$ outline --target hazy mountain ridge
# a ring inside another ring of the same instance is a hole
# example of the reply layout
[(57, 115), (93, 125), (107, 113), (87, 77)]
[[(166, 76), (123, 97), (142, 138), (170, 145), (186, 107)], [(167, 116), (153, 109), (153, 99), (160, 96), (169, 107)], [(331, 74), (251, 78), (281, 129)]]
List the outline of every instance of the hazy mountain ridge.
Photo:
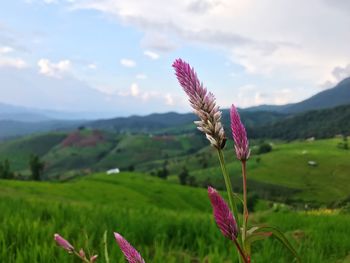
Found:
[(80, 125), (82, 121), (47, 120), (48, 121), (32, 122), (16, 121), (10, 120), (0, 120), (0, 139), (11, 139), (35, 133), (42, 133), (56, 131), (66, 131), (74, 129)]
[(321, 138), (330, 138), (336, 135), (350, 135), (350, 105), (344, 105), (329, 109), (314, 110), (301, 113), (288, 117), (277, 122), (259, 126), (251, 127), (247, 127), (248, 132), (252, 138), (272, 138), (288, 140), (301, 139), (312, 137)]
[[(67, 130), (74, 129), (81, 125), (89, 128), (109, 131), (114, 132), (129, 133), (179, 134), (191, 132), (193, 128), (192, 122), (198, 118), (192, 113), (185, 113), (183, 114), (174, 112), (162, 113), (156, 113), (144, 116), (140, 116), (120, 117), (108, 119), (100, 119), (93, 121), (80, 120), (74, 121), (56, 120), (68, 115), (70, 119), (75, 117), (74, 115), (64, 112), (36, 110), (0, 103), (0, 139), (17, 137), (33, 133), (50, 131), (55, 130)], [(242, 119), (248, 129), (253, 130), (252, 134), (261, 137), (263, 133), (253, 131), (256, 129), (271, 127), (277, 122), (290, 118), (284, 124), (288, 125), (295, 116), (298, 123), (307, 122), (310, 115), (297, 116), (300, 114), (312, 110), (330, 109), (341, 105), (350, 104), (350, 77), (342, 81), (333, 88), (321, 92), (299, 103), (283, 105), (261, 105), (244, 109), (240, 109)], [(223, 109), (223, 122), (225, 127), (229, 127), (229, 113), (228, 109)], [(318, 113), (319, 122), (312, 122), (321, 126), (322, 116)], [(345, 114), (337, 111), (337, 114)], [(337, 123), (331, 122), (335, 125), (339, 126)], [(301, 131), (306, 128), (301, 127)], [(275, 128), (280, 127), (275, 125)]]
[(251, 111), (258, 111), (262, 110), (267, 111), (272, 111), (291, 114), (321, 109), (331, 108), (343, 105), (350, 104), (350, 77), (345, 79), (338, 83), (335, 87), (327, 89), (314, 95), (309, 98), (297, 103), (288, 104), (284, 105), (262, 105), (248, 108), (244, 110)]

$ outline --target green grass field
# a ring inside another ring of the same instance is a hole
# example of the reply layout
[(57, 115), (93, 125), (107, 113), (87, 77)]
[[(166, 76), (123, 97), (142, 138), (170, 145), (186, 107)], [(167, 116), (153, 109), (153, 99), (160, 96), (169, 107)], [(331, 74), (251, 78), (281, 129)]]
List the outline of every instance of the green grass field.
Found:
[[(112, 176), (96, 174), (65, 183), (45, 182), (31, 182), (0, 180), (0, 261), (8, 263), (37, 262), (78, 262), (54, 244), (53, 234), (58, 232), (71, 241), (78, 248), (88, 246), (93, 251), (101, 255), (99, 262), (104, 262), (103, 255), (102, 237), (104, 230), (108, 231), (108, 247), (112, 262), (125, 262), (122, 255), (113, 239), (112, 231), (119, 231), (142, 253), (146, 261), (155, 263), (174, 262), (235, 262), (236, 258), (235, 251), (228, 240), (222, 237), (212, 218), (206, 190), (179, 185), (142, 174), (132, 173), (123, 173)], [(350, 251), (350, 215), (328, 210), (316, 212), (296, 212), (286, 208), (256, 212), (251, 218), (253, 223), (268, 223), (280, 227), (287, 235), (299, 252), (305, 263), (346, 262)], [(253, 262), (292, 262), (292, 258), (275, 240), (267, 240), (254, 247)]]
[[(106, 132), (100, 132), (103, 136), (103, 140), (92, 146), (84, 146), (74, 145), (64, 146), (63, 141), (73, 134), (53, 133), (31, 136), (12, 141), (0, 143), (0, 160), (9, 159), (12, 170), (23, 175), (29, 175), (28, 165), (29, 157), (32, 153), (39, 155), (46, 165), (43, 178), (48, 179), (65, 180), (94, 172), (99, 172), (118, 167), (125, 171), (131, 169), (142, 172), (155, 174), (166, 164), (172, 181), (177, 181), (177, 176), (181, 171), (183, 167), (187, 168), (198, 186), (204, 186), (209, 183), (219, 188), (224, 187), (215, 151), (204, 141), (203, 137), (192, 134), (165, 136), (115, 134)], [(350, 150), (341, 149), (337, 146), (342, 140), (337, 138), (311, 141), (296, 141), (288, 143), (273, 141), (273, 152), (261, 155), (253, 154), (248, 163), (249, 173), (248, 177), (250, 190), (263, 198), (301, 206), (307, 206), (319, 207), (324, 205), (335, 207), (350, 199), (349, 189), (350, 181)], [(235, 158), (232, 147), (232, 141), (228, 141), (225, 153), (229, 171), (236, 191), (241, 191), (239, 162)], [(81, 139), (89, 139), (94, 131), (86, 130), (79, 132)], [(307, 165), (310, 160), (316, 162), (316, 166)], [(258, 142), (252, 141), (253, 153)]]
[[(259, 194), (258, 196), (275, 199), (281, 199), (280, 201), (288, 201), (292, 203), (306, 204), (318, 206), (326, 205), (331, 206), (350, 198), (350, 151), (339, 148), (338, 143), (342, 141), (339, 139), (326, 139), (308, 142), (306, 141), (296, 141), (288, 143), (274, 143), (272, 152), (260, 155), (253, 155), (251, 159), (248, 163), (248, 177), (250, 190)], [(179, 173), (181, 167), (186, 166), (190, 170), (190, 174), (196, 177), (199, 184), (209, 182), (220, 187), (224, 187), (222, 179), (221, 173), (215, 153), (216, 152), (209, 148), (207, 150), (193, 155), (189, 157), (179, 158), (170, 163), (170, 171), (175, 175)], [(228, 165), (228, 169), (234, 183), (234, 187), (239, 192), (241, 187), (240, 178), (241, 171), (240, 163), (236, 160), (231, 146), (230, 145), (225, 149), (225, 154)], [(208, 168), (203, 168), (201, 164), (204, 155), (208, 164)], [(315, 161), (317, 165), (313, 166), (308, 165), (308, 161)]]

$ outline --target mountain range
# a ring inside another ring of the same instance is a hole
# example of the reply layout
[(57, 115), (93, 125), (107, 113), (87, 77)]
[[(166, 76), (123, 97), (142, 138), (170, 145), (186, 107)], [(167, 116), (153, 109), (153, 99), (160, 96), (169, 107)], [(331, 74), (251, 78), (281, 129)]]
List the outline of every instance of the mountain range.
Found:
[[(84, 120), (84, 114), (75, 114), (64, 112), (31, 109), (0, 103), (0, 139), (11, 138), (33, 133), (50, 131), (55, 130), (70, 130), (82, 126), (90, 128), (122, 133), (128, 132), (139, 133), (179, 134), (193, 130), (192, 122), (197, 118), (191, 113), (186, 113), (182, 114), (174, 112), (162, 113), (156, 113), (144, 116), (119, 117), (110, 119)], [(323, 91), (307, 99), (297, 103), (284, 105), (263, 105), (242, 109), (240, 109), (242, 120), (250, 131), (258, 137), (270, 135), (260, 130), (269, 130), (269, 127), (274, 127), (275, 134), (283, 130), (283, 127), (291, 127), (291, 123), (297, 122), (303, 130), (303, 124), (307, 123), (313, 114), (319, 116), (312, 123), (313, 129), (308, 131), (313, 131), (315, 127), (321, 125), (327, 127), (321, 123), (324, 121), (322, 112), (316, 110), (328, 110), (338, 106), (350, 104), (350, 78), (346, 78), (334, 87)], [(332, 116), (333, 119), (346, 121), (348, 117), (348, 111), (346, 107), (332, 111), (326, 111), (328, 116)], [(223, 122), (227, 128), (229, 124), (229, 111), (223, 108)], [(294, 134), (289, 138), (294, 138), (299, 136), (313, 133), (311, 132), (302, 132), (298, 134)], [(332, 135), (336, 130), (327, 125), (328, 129), (332, 128)], [(347, 128), (343, 125), (339, 132)], [(338, 126), (333, 120), (332, 125)], [(311, 111), (308, 115), (304, 113)]]
[(244, 109), (250, 111), (271, 111), (291, 114), (321, 109), (331, 108), (342, 105), (350, 104), (350, 77), (345, 79), (340, 82), (334, 87), (323, 91), (316, 94), (309, 98), (297, 103), (282, 105), (263, 105), (252, 107)]

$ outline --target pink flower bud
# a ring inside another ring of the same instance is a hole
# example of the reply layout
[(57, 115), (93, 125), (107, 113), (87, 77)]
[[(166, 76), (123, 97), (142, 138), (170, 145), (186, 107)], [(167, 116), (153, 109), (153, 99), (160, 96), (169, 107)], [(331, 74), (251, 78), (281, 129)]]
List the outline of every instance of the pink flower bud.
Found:
[(246, 161), (249, 157), (250, 155), (249, 144), (245, 128), (240, 119), (239, 113), (234, 105), (232, 105), (230, 112), (232, 133), (234, 141), (234, 145), (237, 158), (238, 159), (242, 161)]
[(84, 250), (81, 248), (79, 251), (79, 256), (82, 258), (86, 258), (86, 256)]
[(125, 257), (129, 263), (145, 263), (144, 259), (143, 259), (139, 253), (133, 246), (129, 244), (127, 240), (123, 238), (120, 234), (115, 232), (114, 235), (117, 242)]
[(90, 262), (93, 263), (95, 262), (98, 256), (99, 255), (95, 255), (90, 258)]
[(66, 240), (58, 234), (56, 234), (58, 233), (54, 234), (54, 238), (57, 244), (58, 245), (69, 252), (70, 253), (72, 253), (74, 251), (74, 247)]
[(238, 229), (236, 221), (227, 204), (224, 200), (215, 189), (209, 186), (208, 189), (208, 195), (212, 205), (213, 209), (214, 218), (218, 227), (224, 236), (232, 240), (236, 239), (238, 235)]

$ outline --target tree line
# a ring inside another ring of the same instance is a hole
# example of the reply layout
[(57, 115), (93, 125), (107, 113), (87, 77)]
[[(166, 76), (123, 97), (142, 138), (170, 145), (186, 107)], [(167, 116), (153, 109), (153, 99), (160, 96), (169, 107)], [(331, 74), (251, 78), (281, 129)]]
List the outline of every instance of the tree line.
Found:
[[(32, 154), (29, 158), (28, 165), (28, 167), (30, 171), (30, 177), (28, 177), (32, 180), (39, 181), (43, 179), (42, 177), (44, 172), (45, 164), (42, 160), (41, 162), (39, 155)], [(16, 173), (11, 170), (10, 160), (6, 159), (0, 162), (0, 179), (24, 179), (26, 178), (19, 173)]]

